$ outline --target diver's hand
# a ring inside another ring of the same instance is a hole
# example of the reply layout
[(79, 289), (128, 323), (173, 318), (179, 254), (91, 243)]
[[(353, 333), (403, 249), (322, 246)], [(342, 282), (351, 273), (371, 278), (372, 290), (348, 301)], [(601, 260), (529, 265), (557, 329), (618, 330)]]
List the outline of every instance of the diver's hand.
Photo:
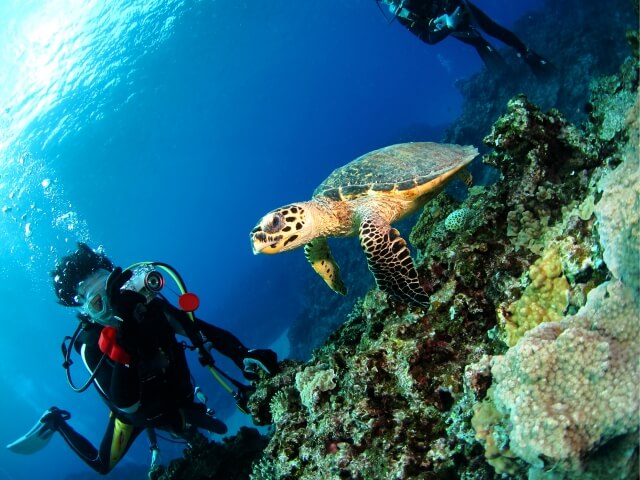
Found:
[(462, 18), (462, 11), (460, 6), (458, 6), (451, 15), (445, 15), (446, 24), (447, 28), (451, 30), (455, 30), (459, 25)]
[(441, 31), (446, 29), (454, 31), (458, 26), (461, 20), (462, 16), (462, 12), (460, 6), (458, 6), (451, 15), (444, 14), (432, 20), (431, 24), (433, 31)]
[(121, 267), (116, 267), (110, 275), (107, 281), (106, 288), (106, 293), (115, 316), (120, 320), (117, 330), (117, 344), (121, 346), (134, 358), (138, 357), (140, 346), (144, 338), (142, 330), (141, 322), (146, 310), (145, 306), (146, 298), (142, 295), (132, 290), (122, 289), (123, 285), (128, 282), (132, 275), (130, 270), (123, 271)]
[(116, 267), (110, 274), (106, 283), (106, 294), (112, 308), (117, 312), (118, 307), (121, 302), (121, 287), (132, 277), (132, 272), (129, 270), (123, 272), (122, 267)]
[(435, 18), (430, 22), (430, 26), (433, 32), (438, 32), (446, 28), (446, 19), (447, 15), (445, 14)]
[(267, 376), (273, 376), (278, 370), (278, 362), (277, 355), (273, 350), (267, 349), (252, 349), (247, 351), (243, 359), (243, 374), (245, 378), (251, 381), (256, 381), (259, 377), (258, 370), (262, 370)]
[(132, 271), (128, 270), (124, 271), (120, 267), (116, 267), (110, 275), (106, 284), (106, 294), (111, 307), (114, 313), (121, 321), (128, 317), (132, 317), (136, 309), (138, 304), (145, 304), (145, 296), (131, 290), (122, 290), (122, 286), (132, 277)]

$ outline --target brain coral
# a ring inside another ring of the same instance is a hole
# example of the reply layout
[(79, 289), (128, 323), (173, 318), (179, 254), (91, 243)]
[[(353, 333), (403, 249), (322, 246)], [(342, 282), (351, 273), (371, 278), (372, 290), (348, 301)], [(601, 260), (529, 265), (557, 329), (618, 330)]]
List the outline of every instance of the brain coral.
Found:
[(494, 384), (492, 395), (498, 411), (509, 418), (511, 426), (509, 447), (511, 452), (535, 467), (544, 467), (543, 459), (568, 471), (581, 469), (581, 457), (614, 437), (638, 430), (638, 356), (640, 352), (638, 341), (638, 310), (631, 291), (618, 280), (602, 284), (590, 292), (587, 303), (578, 313), (559, 322), (546, 323), (529, 332), (503, 356), (494, 357), (492, 368)]

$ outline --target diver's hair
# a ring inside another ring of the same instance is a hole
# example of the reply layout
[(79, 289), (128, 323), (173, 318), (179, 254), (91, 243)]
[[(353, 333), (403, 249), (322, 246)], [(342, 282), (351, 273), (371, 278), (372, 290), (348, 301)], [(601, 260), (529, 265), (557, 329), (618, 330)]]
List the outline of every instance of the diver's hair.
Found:
[(76, 297), (78, 284), (99, 269), (104, 269), (109, 271), (113, 271), (114, 265), (108, 257), (102, 252), (91, 249), (86, 243), (78, 242), (78, 248), (75, 252), (63, 257), (58, 261), (54, 270), (50, 273), (53, 279), (54, 290), (60, 304), (67, 306), (79, 306), (80, 304)]

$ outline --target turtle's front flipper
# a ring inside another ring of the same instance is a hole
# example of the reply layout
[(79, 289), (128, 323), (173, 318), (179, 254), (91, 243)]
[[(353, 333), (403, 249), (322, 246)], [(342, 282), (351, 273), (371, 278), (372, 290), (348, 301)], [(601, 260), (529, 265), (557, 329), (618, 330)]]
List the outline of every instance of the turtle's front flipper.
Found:
[(366, 214), (362, 219), (359, 233), (361, 245), (366, 255), (369, 268), (375, 278), (379, 289), (404, 302), (420, 306), (426, 309), (429, 305), (429, 298), (419, 282), (417, 273), (412, 260), (410, 252), (405, 241), (396, 229), (391, 227), (385, 220), (375, 214)]
[(306, 244), (304, 248), (304, 252), (307, 259), (313, 268), (323, 279), (332, 290), (342, 295), (346, 295), (347, 290), (341, 278), (339, 268), (332, 256), (326, 237), (319, 237)]

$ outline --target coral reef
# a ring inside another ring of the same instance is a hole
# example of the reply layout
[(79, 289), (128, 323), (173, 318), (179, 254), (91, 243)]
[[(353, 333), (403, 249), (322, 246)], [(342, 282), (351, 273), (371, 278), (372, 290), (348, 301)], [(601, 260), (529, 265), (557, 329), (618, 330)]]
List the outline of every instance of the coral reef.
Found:
[[(496, 424), (502, 424), (502, 429), (508, 431), (508, 446), (509, 454), (527, 462), (538, 476), (552, 466), (557, 477), (563, 471), (571, 478), (580, 478), (589, 454), (612, 448), (607, 442), (627, 434), (638, 433), (638, 357), (640, 350), (638, 323), (640, 312), (629, 288), (617, 280), (602, 284), (590, 292), (587, 303), (577, 314), (556, 322), (548, 323), (532, 330), (504, 355), (492, 359), (491, 373), (494, 381), (488, 395), (503, 418), (495, 415)], [(627, 459), (632, 461), (635, 445), (628, 450)], [(487, 427), (485, 419), (484, 431), (495, 427)], [(490, 441), (487, 446), (495, 448)]]
[[(599, 233), (600, 251), (611, 279), (591, 288), (584, 304), (577, 313), (531, 329), (504, 354), (493, 357), (488, 375), (486, 357), (476, 368), (486, 376), (491, 375), (492, 383), (483, 402), (475, 406), (472, 422), (477, 438), (484, 445), (487, 461), (501, 474), (525, 473), (530, 478), (576, 479), (591, 478), (625, 479), (638, 477), (638, 434), (640, 333), (638, 329), (640, 316), (639, 283), (640, 223), (640, 202), (638, 142), (638, 101), (637, 91), (638, 65), (636, 56), (623, 65), (621, 76), (604, 78), (594, 86), (592, 121), (588, 136), (594, 144), (609, 155), (603, 166), (591, 173), (590, 192), (578, 211), (578, 219), (587, 221), (594, 216), (597, 221), (592, 235)], [(532, 304), (528, 288), (515, 305)], [(556, 263), (544, 277), (556, 277), (563, 268)], [(559, 254), (552, 245), (543, 254), (541, 261)], [(529, 309), (524, 316), (528, 319), (538, 316), (540, 312)], [(564, 263), (568, 268), (582, 263), (574, 259)], [(543, 310), (557, 316), (559, 309), (547, 307)], [(567, 249), (568, 257), (579, 249)], [(592, 197), (600, 194), (597, 203)]]
[[(481, 142), (498, 118), (504, 113), (509, 100), (522, 92), (531, 103), (544, 110), (554, 107), (561, 113), (562, 121), (577, 124), (588, 119), (613, 140), (613, 130), (622, 126), (620, 119), (626, 104), (635, 94), (623, 78), (615, 74), (629, 52), (623, 31), (637, 27), (637, 15), (630, 0), (613, 0), (605, 6), (598, 2), (585, 2), (577, 0), (552, 1), (548, 0), (542, 9), (530, 13), (516, 23), (514, 31), (536, 51), (549, 58), (557, 69), (557, 75), (543, 82), (539, 81), (510, 48), (502, 52), (509, 65), (508, 70), (502, 73), (484, 71), (457, 83), (463, 97), (463, 112), (443, 136), (445, 142), (476, 145), (483, 153), (490, 149)], [(331, 246), (351, 291), (345, 300), (327, 291), (321, 281), (310, 275), (303, 283), (302, 297), (305, 308), (292, 324), (289, 334), (292, 358), (307, 360), (313, 348), (317, 348), (344, 321), (357, 300), (372, 286), (365, 262), (361, 260), (357, 242), (347, 243), (343, 241)], [(530, 210), (531, 201), (526, 207), (515, 202), (509, 219), (512, 235), (520, 248), (533, 249), (538, 256), (542, 247), (536, 240), (553, 220)], [(474, 162), (470, 167), (477, 185), (485, 185), (495, 180), (496, 172)], [(544, 184), (536, 185), (535, 195), (552, 204), (562, 199), (547, 197), (553, 193)], [(594, 108), (590, 101), (590, 95), (601, 96), (607, 103)], [(610, 74), (610, 81), (593, 85), (591, 79)], [(609, 110), (610, 106), (616, 106), (614, 113)], [(442, 215), (447, 216), (453, 209), (449, 209)], [(455, 185), (448, 189), (457, 193)], [(398, 230), (409, 231), (401, 225)], [(568, 198), (572, 195), (568, 192), (563, 197)]]
[(473, 211), (468, 208), (460, 208), (452, 212), (445, 218), (444, 222), (444, 226), (447, 231), (456, 233), (460, 232), (466, 228), (469, 224), (474, 216)]
[(160, 468), (149, 473), (150, 480), (175, 480), (242, 479), (248, 478), (253, 464), (260, 456), (268, 440), (255, 429), (242, 427), (236, 435), (224, 438), (222, 442), (209, 442), (203, 437), (195, 441), (185, 449), (184, 458), (172, 461), (167, 468)]
[(505, 343), (510, 347), (515, 345), (525, 332), (542, 323), (560, 319), (563, 315), (568, 302), (569, 283), (563, 274), (561, 259), (557, 248), (551, 248), (529, 268), (528, 274), (530, 282), (520, 299), (504, 308), (498, 308), (498, 317), (501, 322), (501, 327), (506, 333)]
[(604, 117), (601, 109), (609, 109), (613, 98), (637, 98), (638, 72), (637, 57), (626, 62), (617, 78), (606, 77), (593, 85), (588, 123), (579, 129), (556, 110), (544, 113), (524, 96), (515, 96), (484, 140), (493, 149), (483, 160), (500, 171), (500, 180), (491, 186), (472, 188), (462, 204), (441, 194), (424, 209), (409, 238), (419, 252), (418, 271), (433, 301), (428, 312), (392, 302), (379, 290), (371, 290), (356, 304), (345, 323), (305, 362), (286, 362), (279, 374), (260, 383), (248, 406), (258, 424), (274, 423), (275, 431), (251, 479), (382, 478), (563, 478), (628, 478), (637, 478), (638, 390), (638, 333), (637, 276), (628, 262), (638, 257), (637, 211), (614, 209), (614, 203), (637, 207), (637, 123)]
[[(638, 248), (640, 241), (640, 227), (638, 211), (640, 213), (640, 173), (637, 162), (633, 160), (638, 158), (638, 152), (633, 147), (638, 145), (637, 138), (630, 143), (629, 150), (626, 154), (628, 159), (610, 175), (602, 179), (598, 186), (603, 195), (594, 210), (598, 222), (600, 238), (605, 247), (603, 258), (612, 274), (626, 283), (635, 293), (636, 298), (640, 298), (640, 258)], [(626, 212), (626, 215), (619, 215), (620, 211)], [(637, 119), (637, 108), (633, 113)]]
[[(618, 61), (619, 74), (604, 66), (601, 51), (563, 68), (585, 69), (568, 73), (579, 93), (566, 92), (566, 102), (585, 114), (586, 123), (576, 127), (557, 108), (545, 112), (523, 94), (501, 101), (506, 91), (486, 102), (486, 96), (466, 97), (465, 115), (449, 134), (457, 141), (482, 134), (487, 147), (482, 161), (499, 172), (499, 179), (490, 185), (472, 187), (463, 201), (441, 194), (425, 207), (411, 232), (420, 278), (432, 301), (428, 311), (396, 303), (374, 287), (356, 301), (345, 320), (332, 317), (328, 323), (339, 326), (306, 362), (291, 360), (282, 361), (280, 373), (259, 382), (247, 405), (256, 424), (275, 427), (259, 461), (252, 463), (251, 480), (326, 479), (558, 479), (638, 478), (639, 292), (638, 267), (640, 198), (638, 152), (638, 51), (621, 65), (618, 52), (606, 61)], [(503, 108), (507, 111), (490, 126), (478, 121), (482, 108)], [(494, 85), (484, 74), (467, 83), (467, 93)], [(573, 4), (577, 25), (587, 13), (572, 1), (546, 7), (562, 11)], [(609, 27), (598, 26), (593, 35), (605, 44), (616, 43)], [(558, 46), (577, 32), (558, 27)], [(602, 67), (609, 75), (590, 82), (589, 73)], [(199, 462), (207, 457), (205, 444), (193, 449)], [(190, 478), (207, 478), (201, 469)], [(621, 11), (617, 19), (622, 23), (628, 12)], [(637, 32), (628, 38), (637, 46)], [(583, 94), (590, 83), (591, 96)]]

